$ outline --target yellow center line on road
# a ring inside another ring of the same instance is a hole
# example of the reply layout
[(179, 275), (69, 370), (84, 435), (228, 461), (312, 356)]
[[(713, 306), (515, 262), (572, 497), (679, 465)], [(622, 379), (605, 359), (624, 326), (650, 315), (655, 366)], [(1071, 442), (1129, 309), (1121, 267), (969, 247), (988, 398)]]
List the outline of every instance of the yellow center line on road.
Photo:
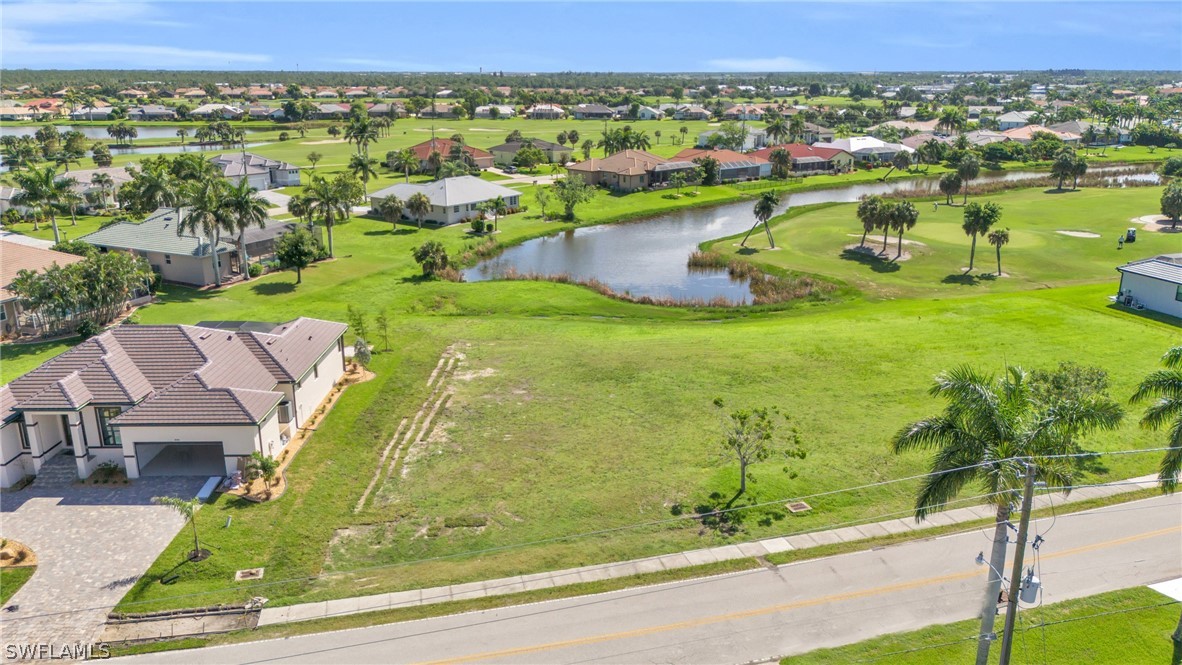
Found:
[[(867, 589), (780, 604), (749, 610), (705, 617), (643, 628), (495, 651), (491, 651), (423, 663), (419, 665), (444, 665), (504, 658), (539, 652), (638, 637), (749, 618), (831, 603), (881, 595), (949, 582), (967, 579), (983, 575), (988, 569), (975, 568), (967, 571)], [(1043, 560), (1059, 558), (1148, 539), (1164, 535), (1182, 533), (1180, 529), (1172, 527), (1042, 555)]]

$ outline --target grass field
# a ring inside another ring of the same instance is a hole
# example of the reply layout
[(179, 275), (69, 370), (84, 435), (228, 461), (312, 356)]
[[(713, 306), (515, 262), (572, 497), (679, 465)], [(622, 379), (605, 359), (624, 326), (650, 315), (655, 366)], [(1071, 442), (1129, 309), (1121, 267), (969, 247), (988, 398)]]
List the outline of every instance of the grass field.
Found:
[[(1056, 603), (1035, 609), (1023, 609), (1019, 615), (1012, 654), (1013, 662), (1034, 662), (1052, 665), (1074, 665), (1078, 663), (1101, 665), (1157, 665), (1171, 662), (1173, 646), (1170, 636), (1178, 621), (1179, 604), (1147, 588), (1134, 588)], [(975, 638), (980, 625), (977, 621), (964, 621), (906, 633), (894, 634), (839, 648), (820, 650), (782, 660), (781, 665), (831, 665), (853, 663), (897, 663), (903, 665), (936, 665), (971, 662), (976, 649)], [(997, 662), (1000, 648), (996, 645), (991, 651), (991, 662)]]
[[(1160, 187), (1118, 189), (1086, 189), (1060, 192), (1026, 189), (971, 199), (997, 202), (1004, 210), (998, 227), (1010, 229), (1011, 240), (1002, 250), (1002, 270), (1008, 276), (996, 278), (996, 252), (984, 238), (978, 238), (973, 274), (963, 275), (969, 261), (970, 239), (962, 230), (963, 207), (942, 205), (934, 212), (931, 202), (915, 204), (920, 212), (918, 224), (904, 236), (904, 249), (912, 258), (894, 263), (898, 238), (892, 233), (886, 259), (847, 250), (859, 243), (862, 230), (853, 203), (786, 215), (772, 222), (778, 250), (769, 252), (766, 237), (753, 234), (747, 248), (738, 248), (736, 239), (725, 239), (708, 246), (715, 250), (783, 268), (821, 274), (842, 280), (880, 298), (957, 295), (1044, 288), (1048, 286), (1117, 281), (1116, 265), (1182, 249), (1182, 235), (1140, 232), (1136, 243), (1117, 250), (1116, 238), (1133, 224), (1130, 219), (1159, 211)], [(1059, 230), (1099, 234), (1097, 238), (1065, 236)], [(868, 240), (881, 243), (882, 234), (871, 233)]]
[(0, 606), (6, 605), (8, 601), (32, 576), (36, 570), (36, 566), (11, 567), (8, 566), (0, 568)]

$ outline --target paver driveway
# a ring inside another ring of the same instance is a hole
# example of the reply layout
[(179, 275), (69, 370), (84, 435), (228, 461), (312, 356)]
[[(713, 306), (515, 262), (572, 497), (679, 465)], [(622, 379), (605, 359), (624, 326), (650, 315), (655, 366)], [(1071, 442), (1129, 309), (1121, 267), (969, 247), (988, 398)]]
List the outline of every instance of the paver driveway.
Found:
[(150, 503), (154, 495), (195, 496), (205, 478), (143, 478), (130, 485), (111, 488), (33, 483), (29, 488), (0, 496), (0, 534), (28, 545), (38, 557), (38, 570), (0, 612), (0, 630), (4, 644), (51, 643), (91, 643), (108, 613), (138, 577), (143, 574), (185, 523), (173, 510)]

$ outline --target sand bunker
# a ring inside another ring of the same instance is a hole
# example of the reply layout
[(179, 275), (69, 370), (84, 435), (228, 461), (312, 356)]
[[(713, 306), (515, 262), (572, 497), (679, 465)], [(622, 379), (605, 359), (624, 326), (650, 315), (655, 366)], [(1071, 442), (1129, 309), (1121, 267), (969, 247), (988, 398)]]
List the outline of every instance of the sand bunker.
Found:
[[(868, 246), (871, 245), (881, 248), (882, 244), (881, 237), (877, 238), (868, 235), (866, 242)], [(919, 247), (926, 247), (926, 244), (919, 241), (903, 238), (903, 245), (911, 245)], [(894, 245), (898, 243), (898, 237), (891, 237), (888, 241), (888, 245)], [(854, 233), (848, 233), (848, 237), (854, 237), (861, 238), (862, 234)]]
[(1100, 234), (1089, 232), (1078, 231), (1062, 230), (1057, 230), (1056, 233), (1072, 237), (1083, 238), (1101, 238)]
[(1162, 232), (1169, 233), (1182, 232), (1182, 223), (1176, 228), (1174, 228), (1170, 218), (1164, 215), (1159, 214), (1155, 215), (1147, 215), (1131, 219), (1130, 222), (1137, 223), (1144, 225), (1142, 230), (1149, 232)]
[[(895, 262), (901, 262), (910, 260), (912, 256), (911, 252), (904, 250), (900, 256), (896, 257), (897, 245), (889, 244), (886, 253), (881, 252), (882, 246), (881, 242), (873, 243), (868, 240), (866, 245), (854, 244), (846, 245), (843, 250), (860, 253), (886, 261)], [(907, 246), (907, 241), (905, 241), (903, 246)]]

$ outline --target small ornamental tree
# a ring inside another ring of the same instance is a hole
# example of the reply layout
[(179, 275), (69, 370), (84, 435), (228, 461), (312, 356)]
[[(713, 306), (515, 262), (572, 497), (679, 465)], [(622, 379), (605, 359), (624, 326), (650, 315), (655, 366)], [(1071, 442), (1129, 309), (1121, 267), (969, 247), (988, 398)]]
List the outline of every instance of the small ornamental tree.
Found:
[(378, 314), (375, 319), (376, 333), (382, 341), (384, 351), (391, 351), (390, 340), (390, 319), (387, 310), (383, 309)]
[(423, 277), (432, 277), (438, 272), (448, 267), (449, 263), (449, 258), (443, 245), (439, 241), (431, 240), (413, 249), (412, 254), (415, 261), (421, 266)]
[(354, 342), (354, 361), (364, 368), (368, 368), (372, 360), (372, 357), (368, 342), (362, 337), (357, 337)]
[(302, 283), (302, 270), (312, 263), (320, 252), (320, 245), (307, 229), (300, 228), (282, 235), (276, 246), (276, 257), (282, 267), (286, 269), (295, 269), (297, 273), (297, 284)]
[(1172, 224), (1171, 228), (1176, 229), (1180, 218), (1182, 215), (1182, 180), (1175, 179), (1170, 182), (1163, 192), (1160, 201), (1160, 209), (1162, 214), (1170, 218)]
[(199, 543), (198, 533), (194, 518), (195, 512), (200, 503), (196, 498), (186, 500), (173, 496), (160, 496), (152, 498), (153, 503), (167, 507), (173, 510), (183, 517), (186, 523), (191, 524), (194, 541), (194, 548), (187, 558), (191, 561), (202, 561), (210, 555), (209, 550), (202, 550)]
[[(728, 503), (729, 507), (746, 492), (750, 465), (778, 457), (786, 459), (804, 459), (807, 452), (801, 447), (799, 434), (793, 427), (784, 432), (783, 427), (789, 425), (789, 418), (776, 407), (741, 408), (722, 415), (722, 435), (719, 441), (721, 459), (738, 461), (740, 468), (740, 488)], [(720, 410), (724, 408), (723, 399), (715, 398), (714, 405)]]
[(586, 183), (581, 175), (573, 174), (554, 183), (555, 197), (564, 206), (564, 214), (567, 219), (574, 219), (574, 212), (577, 205), (591, 201), (594, 196), (594, 188)]

